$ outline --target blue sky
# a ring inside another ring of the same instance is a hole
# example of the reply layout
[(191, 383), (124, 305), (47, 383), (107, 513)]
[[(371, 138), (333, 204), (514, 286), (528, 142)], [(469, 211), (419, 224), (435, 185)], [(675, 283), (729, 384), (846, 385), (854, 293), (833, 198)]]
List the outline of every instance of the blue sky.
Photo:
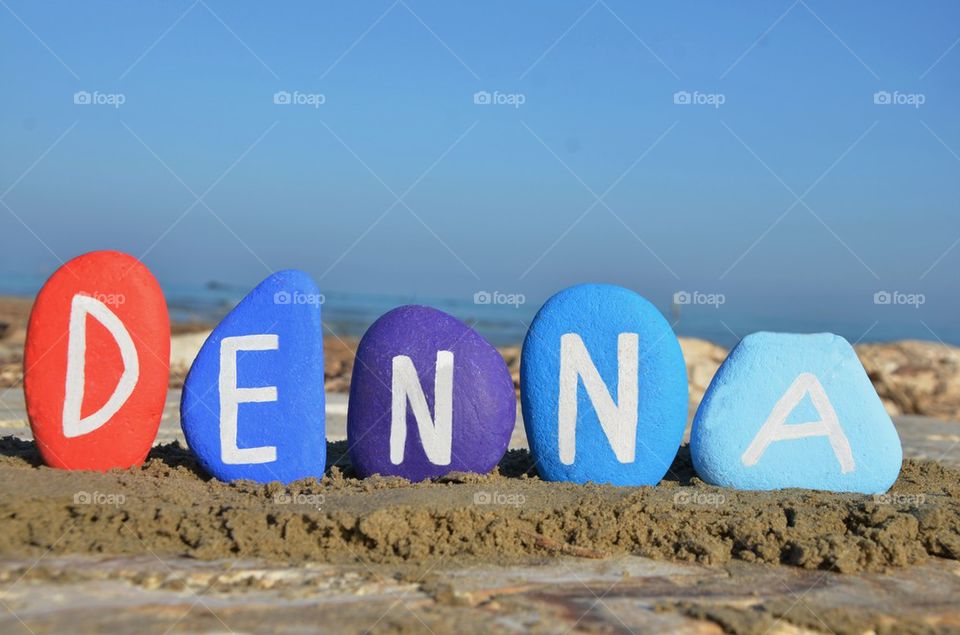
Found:
[[(956, 2), (627, 2), (479, 3), (422, 1), (239, 3), (214, 0), (147, 2), (38, 2), (0, 1), (0, 66), (5, 88), (0, 105), (0, 271), (8, 282), (44, 277), (66, 258), (108, 246), (141, 257), (168, 287), (216, 279), (250, 286), (271, 271), (295, 266), (310, 272), (324, 289), (470, 299), (480, 289), (524, 294), (532, 307), (569, 283), (604, 281), (630, 286), (666, 310), (677, 291), (723, 294), (723, 306), (685, 306), (683, 315), (741, 335), (757, 328), (839, 331), (854, 340), (909, 336), (960, 342), (956, 270), (960, 263), (960, 123), (958, 119), (960, 7)], [(876, 292), (923, 295), (918, 303), (875, 304)], [(75, 104), (78, 91), (121, 104)], [(311, 104), (274, 104), (278, 90)], [(486, 91), (504, 103), (474, 104), (477, 91)], [(674, 103), (682, 90), (701, 103)], [(898, 103), (874, 103), (881, 90)]]

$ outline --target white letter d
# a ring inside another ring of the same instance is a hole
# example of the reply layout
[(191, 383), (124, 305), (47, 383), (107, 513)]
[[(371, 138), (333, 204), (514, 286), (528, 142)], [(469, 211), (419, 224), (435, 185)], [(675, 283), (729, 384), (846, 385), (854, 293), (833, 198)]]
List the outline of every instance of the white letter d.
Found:
[[(139, 364), (136, 348), (126, 328), (121, 321), (105, 304), (94, 298), (78, 294), (73, 297), (69, 321), (68, 347), (65, 394), (63, 413), (63, 433), (66, 438), (73, 438), (87, 434), (101, 427), (114, 416), (130, 397), (139, 379)], [(88, 314), (97, 319), (110, 333), (119, 347), (124, 367), (121, 377), (113, 393), (105, 404), (96, 412), (82, 419), (81, 412), (85, 388), (86, 320)]]

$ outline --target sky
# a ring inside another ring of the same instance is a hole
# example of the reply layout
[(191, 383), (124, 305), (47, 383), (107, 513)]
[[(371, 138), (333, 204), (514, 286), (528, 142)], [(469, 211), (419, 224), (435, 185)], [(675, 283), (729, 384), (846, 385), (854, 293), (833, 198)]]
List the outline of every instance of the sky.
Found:
[(632, 288), (659, 306), (684, 330), (741, 336), (752, 330), (832, 330), (857, 341), (908, 337), (960, 343), (956, 270), (960, 263), (960, 5), (955, 2), (628, 2), (620, 0), (537, 2), (398, 1), (246, 3), (206, 0), (47, 2), (0, 0), (0, 237), (0, 292), (40, 282), (65, 260), (93, 249), (120, 249), (144, 260), (167, 289), (215, 280), (251, 287), (272, 271), (299, 267), (314, 276), (323, 291), (470, 299), (485, 291), (524, 297), (524, 316), (557, 290), (581, 282), (607, 282)]

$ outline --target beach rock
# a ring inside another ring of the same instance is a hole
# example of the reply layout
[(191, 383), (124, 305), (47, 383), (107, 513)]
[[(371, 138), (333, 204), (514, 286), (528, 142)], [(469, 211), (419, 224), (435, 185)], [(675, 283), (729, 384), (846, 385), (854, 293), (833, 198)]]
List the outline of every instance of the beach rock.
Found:
[(493, 469), (505, 453), (515, 424), (516, 400), (509, 372), (499, 353), (473, 329), (442, 311), (423, 306), (402, 306), (381, 316), (364, 335), (358, 347), (350, 390), (347, 433), (352, 463), (362, 478), (377, 473), (419, 481), (456, 471), (486, 473)]
[(699, 476), (710, 484), (743, 489), (803, 488), (843, 492), (884, 493), (898, 476), (902, 460), (902, 450), (898, 434), (851, 345), (841, 337), (829, 333), (804, 335), (762, 332), (748, 335), (734, 348), (713, 379), (694, 420), (691, 436), (692, 461)]
[(334, 335), (324, 339), (325, 378), (325, 390), (331, 392), (348, 393), (350, 384), (356, 349), (359, 342), (349, 337)]
[(9, 343), (0, 340), (0, 364), (4, 364), (17, 361), (22, 357), (23, 350), (22, 346), (13, 345)]
[(171, 338), (170, 369), (170, 387), (182, 387), (185, 378), (204, 343), (210, 336), (211, 330), (203, 330), (194, 332), (174, 334)]
[(29, 321), (24, 355), (26, 408), (39, 451), (46, 465), (67, 469), (107, 470), (141, 465), (156, 437), (167, 393), (170, 332), (168, 312), (162, 290), (150, 271), (134, 257), (110, 250), (87, 253), (64, 264), (48, 280), (37, 297)]
[(880, 344), (861, 344), (856, 347), (859, 357), (889, 413), (893, 415), (906, 414), (918, 414), (948, 419), (960, 419), (960, 348), (936, 342), (906, 340)]
[(727, 349), (706, 340), (680, 336), (679, 340), (685, 361), (689, 380), (688, 420), (692, 420), (698, 406), (720, 364), (724, 361), (728, 353)]
[(520, 354), (521, 350), (519, 346), (510, 346), (506, 347), (502, 347), (498, 349), (508, 367), (517, 397), (519, 398), (520, 374)]
[(617, 286), (591, 284), (571, 287), (549, 298), (532, 322), (523, 345), (521, 368), (522, 409), (527, 436), (541, 478), (554, 481), (601, 482), (622, 485), (653, 485), (660, 481), (670, 466), (678, 450), (686, 425), (688, 396), (686, 371), (680, 345), (668, 322), (652, 304), (634, 292)]
[(21, 360), (18, 362), (6, 363), (0, 364), (0, 388), (13, 388), (21, 385), (23, 381), (23, 364)]
[(279, 481), (287, 483), (306, 477), (323, 477), (326, 455), (321, 308), (322, 296), (308, 274), (290, 270), (275, 273), (259, 284), (215, 328), (201, 348), (187, 376), (181, 400), (181, 423), (186, 440), (205, 470), (222, 481), (245, 479), (261, 482)]
[(18, 345), (22, 349), (25, 339), (27, 322), (33, 302), (33, 298), (5, 297), (0, 297), (0, 342), (9, 345)]

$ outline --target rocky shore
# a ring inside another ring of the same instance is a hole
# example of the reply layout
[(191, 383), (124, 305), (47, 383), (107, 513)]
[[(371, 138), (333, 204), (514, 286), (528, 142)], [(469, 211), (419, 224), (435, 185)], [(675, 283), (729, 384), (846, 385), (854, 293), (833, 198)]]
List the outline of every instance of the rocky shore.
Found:
[[(887, 343), (858, 344), (855, 349), (890, 415), (922, 415), (955, 420), (960, 418), (960, 348), (937, 342), (907, 340)], [(0, 389), (20, 386), (22, 379), (22, 352), (26, 324), (31, 304), (29, 300), (18, 298), (0, 298)], [(693, 415), (716, 370), (726, 357), (727, 349), (703, 339), (680, 337), (690, 384), (689, 414)], [(357, 343), (354, 339), (329, 336), (325, 338), (325, 389), (329, 392), (348, 393)], [(195, 324), (174, 325), (171, 350), (171, 386), (180, 387), (192, 361), (209, 332), (209, 325)], [(520, 346), (508, 346), (499, 349), (509, 367), (515, 386), (519, 390)]]

